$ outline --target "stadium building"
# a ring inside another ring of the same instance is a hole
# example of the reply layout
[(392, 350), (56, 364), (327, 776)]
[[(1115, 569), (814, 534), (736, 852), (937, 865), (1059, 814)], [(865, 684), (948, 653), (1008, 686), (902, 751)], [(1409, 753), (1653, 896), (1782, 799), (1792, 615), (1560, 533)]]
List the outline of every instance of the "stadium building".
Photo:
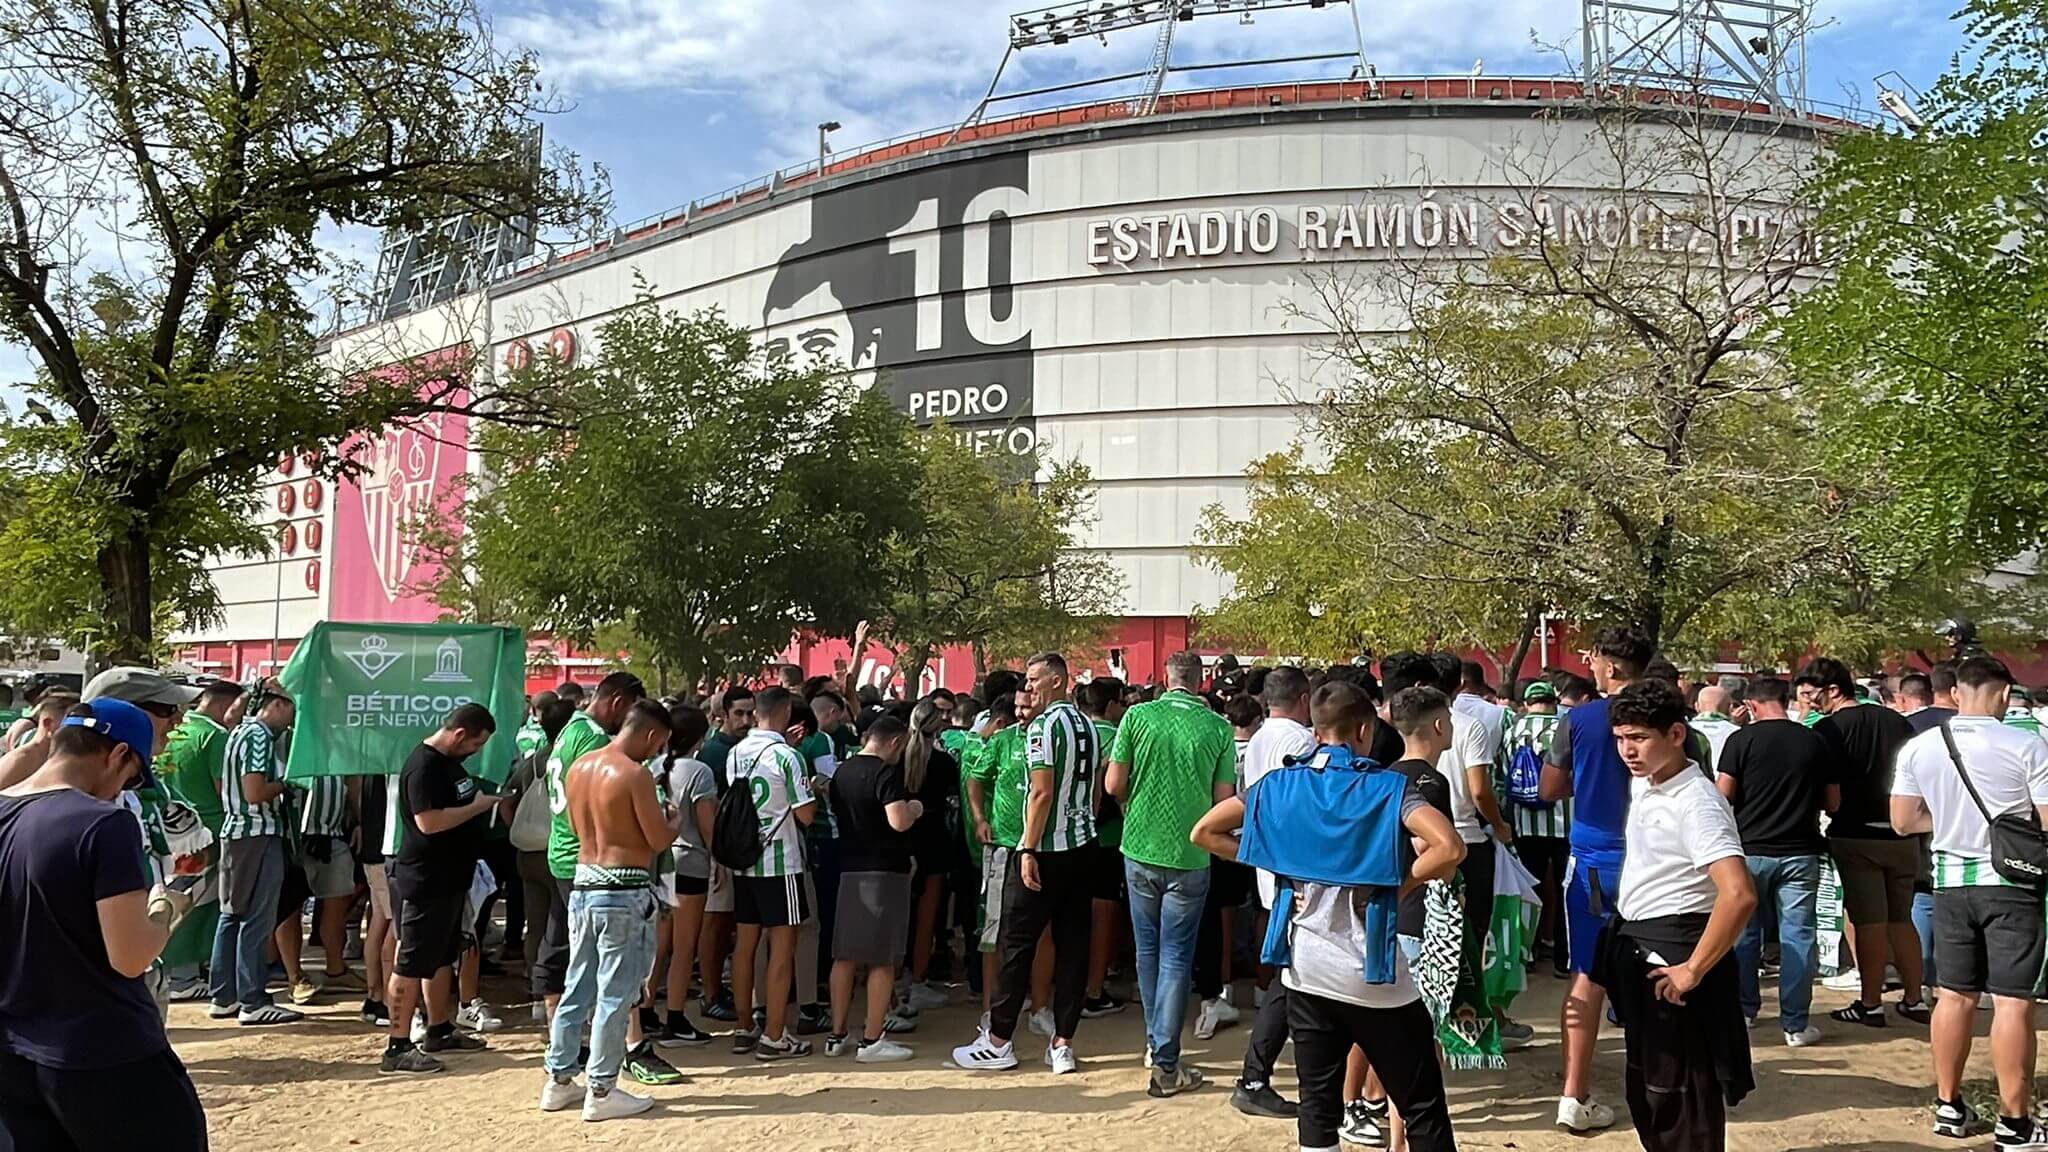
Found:
[[(1190, 552), (1204, 509), (1244, 510), (1246, 465), (1297, 443), (1304, 409), (1333, 378), (1318, 284), (1418, 255), (1483, 257), (1557, 235), (1651, 248), (1684, 243), (1641, 195), (1619, 197), (1591, 110), (1612, 84), (1675, 84), (1596, 40), (1605, 4), (1588, 0), (1588, 75), (1566, 77), (1378, 77), (1360, 49), (1345, 78), (1169, 91), (1172, 28), (1190, 16), (1258, 7), (1325, 7), (1325, 0), (1124, 0), (1016, 18), (1013, 51), (1095, 33), (1090, 19), (1162, 27), (1160, 60), (1138, 95), (1003, 115), (998, 90), (965, 123), (827, 156), (632, 224), (574, 250), (519, 256), (516, 243), (423, 262), (395, 246), (385, 317), (334, 339), (338, 363), (439, 359), (489, 373), (543, 354), (571, 360), (601, 355), (596, 330), (646, 286), (670, 309), (716, 308), (797, 355), (844, 363), (921, 423), (940, 418), (988, 452), (1047, 451), (1085, 463), (1097, 482), (1096, 520), (1074, 545), (1107, 556), (1125, 578), (1124, 614), (1113, 652), (1126, 674), (1144, 681), (1189, 640), (1191, 614), (1226, 593), (1221, 576)], [(215, 574), (228, 610), (219, 628), (181, 638), (201, 669), (232, 676), (270, 665), (317, 619), (431, 621), (436, 609), (417, 593), (421, 560), (404, 526), (454, 506), (453, 479), (473, 467), (466, 419), (450, 415), (431, 425), (390, 429), (372, 443), (361, 483), (307, 478), (307, 460), (280, 460), (266, 509), (281, 525), (277, 557), (224, 557)], [(1764, 73), (1700, 96), (1744, 149), (1795, 168), (1847, 114), (1816, 112), (1789, 63), (1805, 32), (1798, 5), (1757, 1), (1758, 25), (1718, 30), (1763, 46)], [(1800, 227), (1794, 210), (1761, 205), (1730, 225), (1758, 237)], [(972, 678), (955, 653), (933, 670), (952, 685)], [(796, 658), (826, 668), (835, 652), (800, 645)], [(1398, 331), (1402, 316), (1368, 316), (1377, 330)]]

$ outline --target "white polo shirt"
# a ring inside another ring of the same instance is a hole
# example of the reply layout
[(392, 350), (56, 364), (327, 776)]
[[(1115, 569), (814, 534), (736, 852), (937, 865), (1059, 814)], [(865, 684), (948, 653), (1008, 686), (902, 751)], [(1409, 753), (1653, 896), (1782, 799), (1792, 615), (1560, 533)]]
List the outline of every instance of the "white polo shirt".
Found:
[(1639, 777), (1631, 779), (1631, 802), (1627, 818), (1625, 852), (1616, 909), (1623, 919), (1634, 921), (1712, 910), (1718, 892), (1706, 869), (1719, 860), (1744, 856), (1732, 807), (1696, 763), (1692, 762), (1659, 785)]
[[(1268, 717), (1254, 734), (1245, 749), (1242, 772), (1243, 788), (1247, 791), (1266, 774), (1281, 767), (1288, 758), (1308, 755), (1316, 746), (1316, 739), (1309, 728), (1291, 719), (1282, 717)], [(1261, 907), (1271, 909), (1275, 885), (1272, 874), (1264, 870), (1256, 870), (1256, 881)]]

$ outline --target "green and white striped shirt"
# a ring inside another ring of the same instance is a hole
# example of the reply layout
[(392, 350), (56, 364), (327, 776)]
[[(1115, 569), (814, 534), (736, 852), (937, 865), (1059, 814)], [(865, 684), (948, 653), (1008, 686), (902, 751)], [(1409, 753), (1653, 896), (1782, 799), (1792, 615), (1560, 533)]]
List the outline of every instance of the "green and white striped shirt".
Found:
[(805, 758), (779, 735), (757, 728), (734, 750), (727, 764), (732, 787), (743, 783), (749, 788), (758, 813), (763, 852), (757, 863), (738, 874), (745, 876), (779, 878), (804, 872), (804, 832), (793, 811), (815, 801), (808, 787)]
[(1963, 855), (1938, 850), (1933, 853), (1932, 883), (1936, 891), (1967, 887), (1986, 886), (2005, 886), (2018, 887), (1997, 872), (1989, 859)]
[(1101, 770), (1102, 751), (1094, 725), (1073, 704), (1062, 701), (1049, 707), (1031, 720), (1026, 733), (1025, 752), (1027, 775), (1049, 770), (1052, 775), (1053, 806), (1037, 850), (1053, 852), (1073, 850), (1095, 841), (1096, 831), (1092, 802), (1095, 778)]
[(301, 819), (299, 829), (302, 834), (335, 837), (347, 836), (348, 812), (347, 787), (345, 778), (338, 776), (314, 777), (306, 786), (300, 798)]
[(218, 839), (227, 840), (269, 835), (283, 836), (287, 828), (282, 795), (262, 804), (251, 804), (245, 799), (242, 786), (244, 776), (254, 774), (274, 783), (281, 778), (275, 735), (259, 719), (247, 718), (230, 735), (224, 752), (221, 785), (223, 819)]
[[(1503, 806), (1509, 810), (1516, 837), (1565, 838), (1569, 836), (1571, 821), (1571, 802), (1568, 798), (1540, 808), (1530, 807), (1506, 798), (1504, 787), (1501, 792)], [(1532, 745), (1539, 759), (1546, 758), (1556, 727), (1563, 718), (1559, 713), (1543, 714), (1531, 712), (1518, 717), (1508, 731), (1504, 764), (1513, 760), (1516, 750), (1525, 745)]]
[(380, 850), (388, 864), (398, 856), (402, 842), (404, 821), (400, 807), (401, 773), (396, 772), (385, 775), (385, 810), (383, 842)]

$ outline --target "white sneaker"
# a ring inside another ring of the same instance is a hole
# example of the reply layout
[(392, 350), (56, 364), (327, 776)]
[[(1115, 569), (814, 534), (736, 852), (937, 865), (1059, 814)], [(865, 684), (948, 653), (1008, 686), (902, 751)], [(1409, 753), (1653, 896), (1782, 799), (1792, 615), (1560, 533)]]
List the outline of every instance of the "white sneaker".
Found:
[(1862, 986), (1860, 973), (1853, 967), (1836, 975), (1824, 978), (1820, 982), (1821, 986), (1830, 990), (1841, 991), (1860, 991)]
[(1238, 1023), (1241, 1018), (1241, 1013), (1232, 998), (1232, 989), (1226, 985), (1216, 1002), (1219, 1015), (1219, 1025), (1226, 1026)]
[(954, 1049), (952, 1054), (955, 1064), (966, 1070), (1004, 1070), (1017, 1068), (1018, 1064), (1013, 1044), (1005, 1043), (998, 1048), (984, 1032), (974, 1043)]
[(1795, 1048), (1809, 1047), (1819, 1043), (1823, 1032), (1815, 1025), (1810, 1025), (1800, 1032), (1785, 1032), (1785, 1042), (1788, 1047)]
[(565, 1082), (556, 1080), (552, 1074), (546, 1074), (539, 1101), (539, 1108), (545, 1112), (556, 1112), (564, 1110), (576, 1103), (579, 1097), (584, 1096), (584, 1088), (572, 1081)]
[(823, 1050), (826, 1057), (831, 1058), (836, 1058), (857, 1047), (858, 1042), (850, 1035), (827, 1036)]
[(594, 1122), (636, 1115), (647, 1111), (653, 1107), (654, 1102), (650, 1097), (640, 1096), (615, 1085), (610, 1091), (601, 1096), (591, 1093), (586, 1093), (582, 1110), (582, 1119), (586, 1122)]
[(1028, 1020), (1028, 1025), (1033, 1032), (1048, 1039), (1056, 1036), (1056, 1024), (1054, 1015), (1051, 1009), (1047, 1008), (1032, 1012)]
[(1213, 1038), (1222, 1023), (1220, 1007), (1227, 1007), (1218, 998), (1201, 1001), (1194, 1030), (1195, 1039), (1207, 1041)]
[(871, 1044), (861, 1044), (854, 1053), (854, 1062), (863, 1064), (904, 1062), (912, 1059), (915, 1053), (909, 1048), (885, 1037)]
[(932, 987), (929, 983), (914, 983), (909, 986), (907, 994), (910, 1003), (919, 1010), (943, 1007), (950, 1001), (945, 991)]
[(1046, 1063), (1055, 1075), (1075, 1073), (1078, 1069), (1076, 1057), (1070, 1045), (1048, 1046), (1045, 1058)]
[(1577, 1133), (1609, 1128), (1616, 1122), (1616, 1116), (1611, 1108), (1590, 1099), (1583, 1101), (1568, 1096), (1560, 1098), (1555, 1122), (1556, 1126)]
[(482, 999), (478, 998), (463, 1006), (458, 1010), (457, 1026), (479, 1033), (493, 1033), (503, 1029), (504, 1020)]
[(409, 1036), (413, 1044), (419, 1045), (426, 1039), (428, 1026), (423, 1012), (416, 1011), (409, 1029)]

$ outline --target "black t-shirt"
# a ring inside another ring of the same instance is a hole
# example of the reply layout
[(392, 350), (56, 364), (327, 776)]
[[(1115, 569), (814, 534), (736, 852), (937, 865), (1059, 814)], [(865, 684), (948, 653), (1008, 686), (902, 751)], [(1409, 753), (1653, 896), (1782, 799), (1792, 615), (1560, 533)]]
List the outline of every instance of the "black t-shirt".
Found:
[(1775, 857), (1818, 854), (1825, 845), (1817, 820), (1834, 760), (1823, 737), (1788, 718), (1755, 721), (1730, 735), (1723, 749), (1719, 772), (1736, 780), (1737, 790), (1733, 805), (1744, 854)]
[(1956, 709), (1930, 706), (1904, 716), (1916, 734), (1928, 731), (1947, 721), (1952, 720), (1957, 714)]
[(361, 787), (360, 850), (357, 854), (358, 862), (366, 865), (383, 863), (385, 859), (382, 850), (386, 825), (386, 808), (388, 787), (393, 786), (387, 776), (371, 775), (363, 778)]
[(1868, 704), (1845, 707), (1821, 719), (1813, 730), (1827, 742), (1834, 761), (1834, 779), (1841, 784), (1841, 805), (1830, 822), (1829, 835), (1842, 838), (1900, 840), (1890, 826), (1889, 805), (1897, 754), (1916, 733), (1908, 720), (1889, 708)]
[(885, 805), (912, 799), (905, 786), (900, 765), (887, 764), (876, 757), (863, 754), (851, 757), (839, 765), (830, 791), (833, 814), (839, 832), (840, 872), (910, 872), (912, 839), (910, 833), (895, 831), (888, 823)]
[(466, 820), (452, 829), (431, 835), (421, 831), (415, 818), (418, 812), (456, 808), (466, 805), (477, 795), (478, 783), (466, 773), (461, 762), (423, 743), (409, 757), (400, 775), (399, 813), (402, 824), (399, 849), (393, 867), (392, 880), (404, 889), (422, 896), (448, 896), (467, 891), (480, 855), (485, 822), (481, 816)]
[(935, 746), (929, 749), (924, 780), (914, 795), (923, 805), (924, 811), (911, 832), (913, 843), (921, 854), (946, 852), (957, 841), (958, 827), (957, 809), (962, 783), (958, 764), (951, 755), (941, 748)]
[[(1418, 759), (1397, 759), (1388, 766), (1408, 777), (1412, 787), (1425, 801), (1444, 815), (1447, 820), (1452, 816), (1451, 799), (1447, 782), (1432, 763)], [(1420, 938), (1423, 934), (1426, 915), (1424, 888), (1418, 887), (1401, 899), (1397, 920), (1397, 933)], [(1409, 838), (1404, 829), (1403, 848), (1404, 871), (1412, 865), (1414, 853)]]
[(1391, 765), (1400, 760), (1405, 750), (1404, 740), (1393, 728), (1391, 724), (1382, 722), (1375, 725), (1373, 738), (1368, 754), (1370, 758), (1382, 765)]
[(41, 1066), (69, 1069), (99, 1069), (130, 1063), (169, 1048), (154, 1000), (141, 979), (122, 976), (109, 964), (96, 906), (99, 900), (149, 889), (141, 828), (132, 812), (69, 788), (25, 797), (0, 797), (0, 1048)]

